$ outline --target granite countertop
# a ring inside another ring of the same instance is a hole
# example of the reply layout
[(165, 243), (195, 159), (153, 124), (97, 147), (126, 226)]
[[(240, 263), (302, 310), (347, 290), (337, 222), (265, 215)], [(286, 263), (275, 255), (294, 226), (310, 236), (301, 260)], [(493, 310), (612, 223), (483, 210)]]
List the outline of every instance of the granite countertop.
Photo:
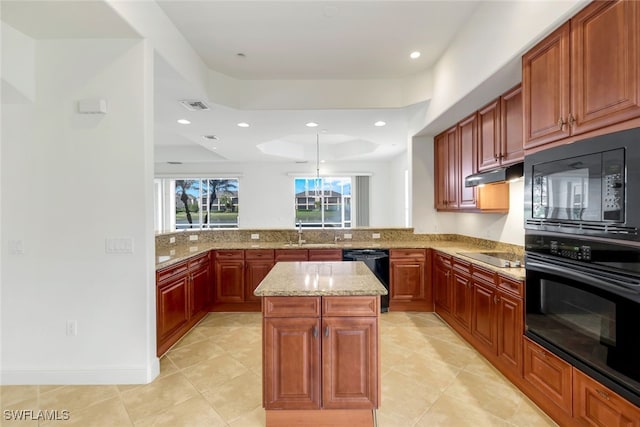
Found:
[(307, 261), (303, 262), (280, 262), (275, 265), (255, 290), (253, 295), (260, 296), (347, 296), (372, 295), (387, 295), (387, 290), (370, 270), (362, 261), (350, 262), (322, 262)]
[(301, 245), (275, 242), (254, 243), (242, 242), (225, 242), (207, 243), (197, 242), (193, 245), (179, 245), (172, 249), (157, 251), (156, 256), (156, 270), (167, 267), (191, 257), (211, 250), (222, 249), (237, 249), (241, 250), (248, 249), (346, 249), (350, 248), (367, 249), (371, 248), (398, 249), (425, 249), (430, 248), (468, 261), (517, 280), (524, 280), (526, 276), (526, 268), (506, 268), (498, 267), (475, 260), (460, 254), (466, 252), (491, 252), (487, 248), (462, 241), (452, 241), (436, 240), (430, 241), (409, 240), (405, 241), (384, 241), (376, 243), (370, 241), (362, 242), (349, 242), (306, 244)]

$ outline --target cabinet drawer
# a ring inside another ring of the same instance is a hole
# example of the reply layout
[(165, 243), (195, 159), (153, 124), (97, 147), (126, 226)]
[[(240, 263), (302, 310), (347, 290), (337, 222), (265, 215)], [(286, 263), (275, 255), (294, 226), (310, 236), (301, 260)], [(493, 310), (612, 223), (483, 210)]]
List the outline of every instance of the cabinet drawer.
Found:
[(308, 249), (275, 249), (275, 262), (282, 261), (308, 261)]
[(451, 268), (452, 264), (452, 257), (448, 255), (439, 252), (435, 252), (435, 259), (434, 261), (442, 266), (447, 268)]
[(524, 341), (524, 379), (540, 392), (563, 410), (566, 414), (571, 415), (572, 411), (572, 366), (540, 346), (525, 338)]
[(270, 260), (274, 259), (274, 250), (262, 249), (253, 249), (245, 251), (245, 259), (250, 260), (261, 259)]
[(227, 259), (241, 260), (244, 259), (244, 250), (216, 250), (215, 255), (216, 260)]
[(323, 316), (357, 317), (370, 316), (377, 316), (380, 310), (379, 303), (380, 299), (376, 296), (331, 296), (331, 297), (322, 297), (322, 310)]
[(321, 312), (321, 297), (284, 297), (271, 296), (263, 298), (263, 317), (319, 317)]
[(522, 298), (524, 294), (524, 282), (513, 279), (511, 279), (498, 275), (498, 288), (503, 291), (513, 294)]
[(456, 270), (469, 274), (471, 274), (471, 265), (469, 262), (453, 257), (452, 260), (452, 267)]
[(472, 275), (474, 279), (483, 281), (487, 283), (491, 284), (495, 286), (496, 273), (479, 267), (472, 263)]
[(209, 254), (208, 252), (206, 253), (192, 258), (187, 261), (189, 270), (193, 270), (198, 268), (209, 263)]
[(414, 259), (426, 259), (426, 249), (390, 249), (389, 254), (390, 258), (400, 258), (407, 259), (405, 258)]
[(342, 261), (342, 249), (310, 249), (308, 253), (308, 261)]
[(172, 277), (172, 276), (184, 273), (188, 270), (188, 265), (186, 261), (184, 261), (179, 263), (163, 269), (156, 271), (156, 281), (159, 282), (166, 280)]

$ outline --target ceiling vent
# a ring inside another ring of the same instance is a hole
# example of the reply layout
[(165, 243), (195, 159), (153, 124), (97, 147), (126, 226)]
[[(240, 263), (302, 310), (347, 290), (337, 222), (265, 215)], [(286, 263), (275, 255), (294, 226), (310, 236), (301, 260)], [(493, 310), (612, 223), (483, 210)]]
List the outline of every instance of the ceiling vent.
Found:
[(203, 135), (203, 138), (209, 140), (213, 141), (217, 141), (219, 138), (215, 135)]
[(180, 102), (187, 110), (192, 111), (203, 111), (208, 110), (210, 109), (208, 105), (203, 101), (195, 100), (181, 100)]

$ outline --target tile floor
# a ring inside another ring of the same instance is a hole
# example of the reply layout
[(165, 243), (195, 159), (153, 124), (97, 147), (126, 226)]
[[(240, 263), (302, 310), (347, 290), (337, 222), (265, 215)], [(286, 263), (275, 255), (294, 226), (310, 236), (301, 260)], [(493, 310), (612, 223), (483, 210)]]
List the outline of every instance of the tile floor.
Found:
[[(256, 427), (264, 425), (264, 412), (261, 406), (261, 318), (259, 313), (211, 313), (161, 359), (161, 375), (148, 385), (77, 386), (5, 386), (0, 388), (1, 426), (131, 426), (201, 426)], [(379, 427), (466, 426), (509, 426), (513, 427), (550, 426), (556, 425), (435, 315), (428, 313), (393, 312), (381, 314), (382, 404), (376, 415)], [(37, 423), (6, 421), (5, 411), (13, 409), (69, 410), (70, 420)]]

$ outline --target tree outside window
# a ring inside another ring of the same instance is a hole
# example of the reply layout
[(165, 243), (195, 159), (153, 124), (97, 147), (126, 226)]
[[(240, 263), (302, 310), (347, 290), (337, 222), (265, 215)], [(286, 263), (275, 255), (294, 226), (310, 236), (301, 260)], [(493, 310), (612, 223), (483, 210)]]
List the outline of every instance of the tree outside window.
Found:
[(200, 179), (175, 179), (175, 229), (230, 228), (238, 228), (239, 205), (238, 192), (238, 179), (231, 179), (198, 178)]
[(295, 195), (296, 224), (301, 222), (303, 227), (328, 228), (328, 227), (345, 228), (351, 228), (351, 177), (324, 177), (320, 178), (300, 177), (294, 179)]

